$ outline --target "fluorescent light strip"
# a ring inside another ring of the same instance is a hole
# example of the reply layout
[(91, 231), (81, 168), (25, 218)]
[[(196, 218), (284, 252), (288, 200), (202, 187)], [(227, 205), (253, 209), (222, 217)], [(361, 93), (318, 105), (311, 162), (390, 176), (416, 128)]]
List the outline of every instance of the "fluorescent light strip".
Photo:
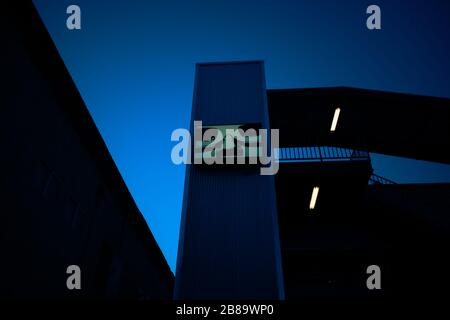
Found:
[(315, 206), (319, 190), (319, 187), (314, 187), (313, 190), (312, 194), (309, 208), (311, 209), (311, 210), (315, 208)]
[(339, 117), (340, 112), (340, 108), (336, 108), (334, 114), (331, 127), (330, 130), (332, 132), (334, 132), (336, 129), (337, 124)]

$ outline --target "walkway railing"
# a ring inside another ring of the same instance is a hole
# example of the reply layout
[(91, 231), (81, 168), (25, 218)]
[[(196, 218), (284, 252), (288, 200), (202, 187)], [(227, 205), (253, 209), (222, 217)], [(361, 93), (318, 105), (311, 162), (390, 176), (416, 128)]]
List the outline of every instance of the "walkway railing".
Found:
[[(363, 160), (367, 161), (370, 160), (370, 155), (368, 152), (355, 150), (346, 148), (323, 146), (320, 147), (301, 147), (281, 148), (275, 149), (275, 157), (280, 163), (299, 162), (316, 162), (339, 161), (354, 161)], [(369, 179), (369, 185), (382, 184), (396, 184), (396, 183), (388, 179), (373, 173)]]
[(368, 152), (361, 151), (345, 148), (323, 146), (317, 147), (296, 147), (275, 149), (275, 158), (279, 160), (279, 162), (314, 162), (337, 161), (364, 160), (369, 160), (370, 156)]
[(388, 179), (373, 173), (369, 180), (369, 184), (371, 185), (382, 184), (397, 184), (391, 180)]

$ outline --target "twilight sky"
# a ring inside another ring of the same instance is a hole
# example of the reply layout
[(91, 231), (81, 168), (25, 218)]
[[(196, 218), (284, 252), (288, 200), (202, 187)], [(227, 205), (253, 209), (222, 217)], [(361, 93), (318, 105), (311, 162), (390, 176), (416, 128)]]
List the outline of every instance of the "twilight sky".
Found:
[[(341, 85), (400, 92), (450, 97), (450, 1), (427, 0), (405, 1), (334, 1), (328, 0), (286, 1), (204, 0), (164, 1), (33, 0), (103, 137), (128, 187), (166, 257), (171, 269), (175, 271), (185, 167), (172, 165), (170, 151), (174, 144), (169, 138), (175, 128), (189, 128), (195, 63), (199, 62), (265, 59), (267, 88), (276, 88), (337, 86)], [(425, 163), (413, 163), (388, 157), (374, 156), (374, 168), (377, 173), (398, 182), (431, 181), (450, 181), (450, 171), (447, 166), (430, 166)], [(382, 31), (369, 31), (366, 27), (366, 7), (371, 4), (379, 4), (382, 14)], [(69, 31), (66, 27), (66, 9), (71, 3), (81, 7), (82, 29)]]

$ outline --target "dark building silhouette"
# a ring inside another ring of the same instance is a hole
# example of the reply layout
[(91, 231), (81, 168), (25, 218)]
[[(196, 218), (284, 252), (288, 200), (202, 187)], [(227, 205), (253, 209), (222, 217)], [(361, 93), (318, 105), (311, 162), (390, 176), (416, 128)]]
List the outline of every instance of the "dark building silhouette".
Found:
[[(450, 183), (422, 184), (396, 184), (373, 173), (369, 152), (384, 154), (450, 164), (450, 103), (449, 99), (340, 87), (334, 88), (267, 90), (271, 126), (280, 129), (280, 156), (283, 160), (277, 178), (277, 198), (287, 299), (318, 295), (379, 295), (391, 297), (442, 295), (450, 282), (445, 275), (450, 266), (447, 256), (450, 240), (450, 219), (448, 212), (450, 201)], [(366, 286), (366, 268), (371, 265), (379, 265), (382, 276), (382, 291), (368, 290)], [(313, 186), (321, 186), (315, 210), (308, 207)], [(330, 128), (336, 108), (340, 108), (339, 120), (335, 131), (331, 133)]]
[[(450, 164), (450, 100), (446, 99), (342, 87), (309, 89), (265, 90), (262, 62), (197, 64), (193, 102), (192, 121), (201, 120), (205, 126), (262, 123), (262, 128), (280, 129), (280, 146), (276, 153), (281, 167), (272, 186), (272, 177), (259, 176), (259, 170), (218, 165), (191, 165), (187, 167), (175, 290), (175, 298), (281, 298), (292, 299), (310, 296), (352, 296), (401, 297), (445, 294), (449, 283), (446, 274), (450, 266), (448, 261), (450, 221), (448, 210), (450, 203), (450, 184), (398, 184), (373, 172), (370, 156), (372, 152)], [(377, 265), (381, 271), (381, 289), (369, 290), (366, 284), (368, 278), (367, 267)], [(281, 268), (277, 268), (278, 252), (281, 252)], [(338, 108), (340, 112), (333, 128), (334, 117)], [(315, 187), (318, 192), (313, 205)]]
[[(115, 299), (171, 299), (174, 278), (164, 257), (130, 194), (76, 88), (33, 5), (29, 2), (19, 5), (7, 5), (1, 9), (1, 53), (0, 165), (2, 172), (0, 180), (0, 254), (0, 298), (5, 299), (27, 298), (36, 299), (108, 298)], [(69, 265), (78, 265), (81, 269), (81, 290), (68, 290), (66, 286), (66, 270)]]
[[(226, 298), (237, 299), (293, 299), (308, 296), (402, 296), (445, 295), (449, 286), (448, 271), (450, 184), (399, 184), (374, 174), (370, 158), (372, 152), (450, 164), (450, 100), (445, 99), (349, 88), (266, 90), (263, 62), (197, 64), (192, 120), (202, 120), (205, 126), (238, 125), (280, 129), (280, 147), (276, 153), (281, 168), (276, 176), (260, 176), (259, 166), (187, 166), (175, 289), (173, 276), (158, 246), (134, 202), (60, 57), (32, 4), (2, 7), (0, 23), (2, 38), (0, 132), (0, 165), (3, 170), (0, 179), (0, 250), (0, 298), (79, 299), (87, 298), (168, 299)], [(66, 267), (79, 264), (82, 272), (81, 290), (67, 290)], [(381, 290), (367, 290), (367, 270), (371, 264), (381, 267)], [(340, 112), (335, 131), (329, 130), (337, 107)], [(318, 190), (316, 201), (312, 206), (313, 190)]]
[[(261, 176), (258, 170), (234, 167), (230, 170), (208, 170), (207, 166), (188, 165), (186, 175), (175, 290), (175, 299), (196, 299), (200, 298), (217, 299), (281, 299), (284, 294), (281, 270), (280, 248), (276, 215), (275, 182), (273, 176)], [(192, 120), (202, 120), (205, 126), (256, 123), (262, 128), (269, 128), (264, 72), (262, 62), (227, 64), (197, 64)]]

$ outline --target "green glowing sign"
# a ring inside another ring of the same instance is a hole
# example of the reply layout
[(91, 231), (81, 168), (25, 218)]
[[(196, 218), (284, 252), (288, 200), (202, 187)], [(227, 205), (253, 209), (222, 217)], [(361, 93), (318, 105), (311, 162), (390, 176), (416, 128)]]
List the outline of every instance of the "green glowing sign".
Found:
[(207, 159), (213, 159), (218, 157), (222, 157), (224, 163), (228, 161), (232, 158), (234, 162), (239, 162), (258, 157), (260, 153), (260, 145), (261, 137), (259, 131), (262, 125), (256, 124), (234, 124), (232, 125), (225, 125), (203, 126), (202, 129), (202, 139), (199, 141), (195, 141), (195, 147), (194, 158), (201, 159), (208, 161)]

